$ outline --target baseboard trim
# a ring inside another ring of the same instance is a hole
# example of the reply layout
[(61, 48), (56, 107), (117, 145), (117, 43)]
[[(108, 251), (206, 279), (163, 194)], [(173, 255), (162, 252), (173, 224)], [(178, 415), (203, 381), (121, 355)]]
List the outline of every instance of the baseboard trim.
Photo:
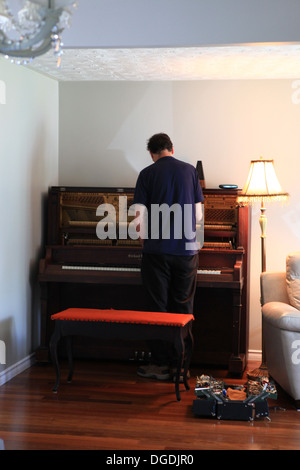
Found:
[(0, 374), (0, 386), (4, 385), (6, 383), (19, 374), (28, 368), (31, 367), (35, 360), (35, 355), (33, 352), (32, 354), (24, 358), (18, 362), (7, 368), (3, 371)]
[(262, 351), (258, 350), (248, 350), (248, 361), (257, 361), (261, 362), (262, 358)]

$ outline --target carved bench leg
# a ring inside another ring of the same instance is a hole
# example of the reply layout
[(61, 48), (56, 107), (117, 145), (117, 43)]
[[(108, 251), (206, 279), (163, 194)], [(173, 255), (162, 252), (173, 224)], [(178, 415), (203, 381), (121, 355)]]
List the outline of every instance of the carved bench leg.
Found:
[(72, 337), (67, 335), (66, 340), (67, 354), (68, 358), (69, 368), (69, 372), (67, 380), (68, 383), (71, 383), (73, 375), (73, 363), (72, 344)]
[(191, 360), (193, 349), (193, 344), (194, 344), (192, 332), (192, 325), (189, 325), (188, 330), (188, 334), (186, 339), (185, 350), (185, 355), (186, 353), (184, 364), (184, 369), (183, 382), (187, 391), (191, 388), (190, 387), (188, 383), (187, 375)]
[[(177, 401), (181, 400), (179, 388), (181, 371), (183, 367), (183, 382), (186, 390), (190, 389), (187, 378), (187, 374), (191, 358), (193, 345), (193, 339), (191, 329), (191, 325), (187, 325), (187, 330), (184, 328), (177, 328), (176, 334), (172, 336), (178, 360), (175, 378), (175, 390)], [(56, 321), (55, 324), (55, 329), (50, 341), (50, 352), (52, 361), (56, 374), (56, 381), (52, 392), (57, 392), (60, 382), (60, 370), (57, 351), (57, 344), (63, 335), (66, 339), (67, 351), (69, 366), (68, 382), (71, 382), (73, 375), (72, 339), (72, 334), (68, 334), (72, 330), (64, 327), (64, 322)]]
[(192, 327), (190, 324), (188, 327), (188, 331), (185, 341), (183, 335), (183, 331), (184, 330), (180, 329), (178, 336), (175, 340), (174, 345), (177, 352), (178, 360), (177, 369), (175, 379), (175, 390), (177, 401), (180, 401), (181, 399), (179, 388), (180, 380), (180, 373), (183, 366), (183, 383), (186, 390), (189, 390), (190, 388), (188, 381), (187, 375), (191, 359), (193, 347), (193, 342)]
[(51, 358), (56, 374), (56, 380), (55, 384), (53, 388), (53, 392), (57, 392), (58, 387), (60, 382), (60, 369), (58, 360), (57, 349), (57, 345), (61, 337), (60, 327), (59, 326), (58, 322), (55, 322), (55, 328), (54, 332), (51, 337), (50, 342), (50, 346), (49, 344)]

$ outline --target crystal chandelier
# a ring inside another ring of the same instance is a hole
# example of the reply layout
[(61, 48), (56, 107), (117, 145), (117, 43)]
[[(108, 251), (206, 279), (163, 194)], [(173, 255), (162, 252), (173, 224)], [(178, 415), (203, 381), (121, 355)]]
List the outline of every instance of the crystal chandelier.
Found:
[(57, 67), (61, 65), (62, 43), (61, 33), (65, 28), (70, 26), (71, 16), (74, 8), (76, 8), (78, 2), (73, 0), (0, 0), (0, 53), (13, 62), (25, 65), (35, 57), (46, 53), (52, 47), (57, 58)]

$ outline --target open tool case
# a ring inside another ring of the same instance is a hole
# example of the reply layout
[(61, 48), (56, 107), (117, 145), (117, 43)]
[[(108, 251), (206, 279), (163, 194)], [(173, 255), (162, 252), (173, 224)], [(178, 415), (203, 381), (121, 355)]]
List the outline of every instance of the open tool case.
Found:
[(193, 402), (193, 413), (202, 417), (214, 417), (218, 419), (237, 420), (247, 420), (251, 421), (257, 417), (269, 417), (269, 408), (267, 398), (277, 399), (277, 391), (275, 385), (266, 377), (258, 378), (258, 381), (249, 380), (243, 385), (228, 385), (222, 380), (218, 380), (206, 375), (202, 375), (196, 379), (195, 394), (197, 397)]

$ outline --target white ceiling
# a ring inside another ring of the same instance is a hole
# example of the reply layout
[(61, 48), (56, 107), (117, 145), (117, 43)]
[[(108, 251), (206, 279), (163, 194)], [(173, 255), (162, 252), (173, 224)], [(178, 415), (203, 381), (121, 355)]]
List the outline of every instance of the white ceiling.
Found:
[(237, 79), (291, 79), (300, 78), (300, 44), (256, 44), (212, 47), (132, 48), (122, 48), (68, 49), (64, 50), (61, 67), (57, 69), (56, 60), (51, 50), (43, 56), (37, 58), (27, 67), (38, 72), (60, 81), (75, 81), (128, 80), (133, 81), (148, 80), (152, 81), (169, 80)]

